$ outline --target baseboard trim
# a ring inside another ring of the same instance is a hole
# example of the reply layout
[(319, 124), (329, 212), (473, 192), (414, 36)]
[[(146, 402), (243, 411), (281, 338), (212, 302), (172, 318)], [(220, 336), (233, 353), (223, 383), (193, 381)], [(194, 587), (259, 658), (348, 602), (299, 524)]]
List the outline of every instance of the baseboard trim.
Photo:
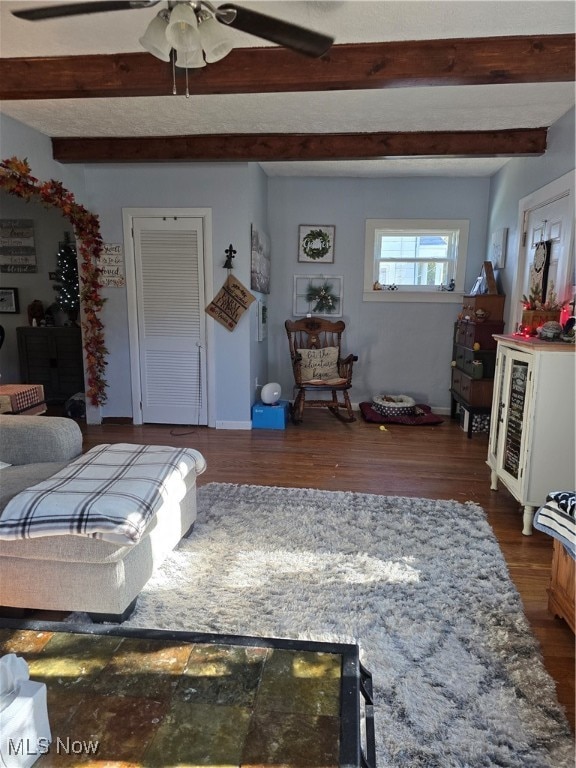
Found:
[(217, 420), (215, 425), (216, 429), (235, 430), (252, 430), (252, 421), (221, 421)]

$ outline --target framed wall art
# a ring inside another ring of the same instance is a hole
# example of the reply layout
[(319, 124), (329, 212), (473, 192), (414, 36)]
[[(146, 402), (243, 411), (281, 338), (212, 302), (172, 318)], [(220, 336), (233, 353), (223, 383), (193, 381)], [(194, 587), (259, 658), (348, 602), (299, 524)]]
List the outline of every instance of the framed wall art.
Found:
[(266, 294), (270, 294), (271, 255), (270, 248), (270, 239), (267, 234), (252, 224), (251, 231), (251, 289)]
[(342, 317), (342, 299), (343, 277), (339, 276), (334, 277), (302, 275), (294, 275), (293, 314), (299, 318), (308, 314)]
[(18, 288), (0, 288), (0, 313), (19, 314)]
[(508, 228), (502, 228), (495, 231), (491, 234), (490, 253), (490, 259), (495, 269), (501, 269), (505, 267), (506, 254), (507, 238)]
[(298, 261), (309, 263), (334, 263), (334, 251), (335, 229), (335, 225), (299, 225), (298, 252)]

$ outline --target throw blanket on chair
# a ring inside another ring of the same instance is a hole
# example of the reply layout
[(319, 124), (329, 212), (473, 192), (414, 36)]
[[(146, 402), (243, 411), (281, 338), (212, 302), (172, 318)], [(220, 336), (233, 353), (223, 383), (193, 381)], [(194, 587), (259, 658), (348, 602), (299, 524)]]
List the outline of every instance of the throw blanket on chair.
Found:
[(65, 468), (46, 480), (21, 492), (11, 499), (0, 516), (0, 539), (10, 540), (59, 535), (76, 535), (102, 539), (109, 542), (130, 545), (137, 544), (153, 516), (167, 499), (178, 502), (186, 495), (185, 477), (192, 471), (199, 475), (206, 467), (204, 456), (192, 449), (177, 449), (168, 446), (120, 444), (104, 444), (95, 447), (73, 461)]

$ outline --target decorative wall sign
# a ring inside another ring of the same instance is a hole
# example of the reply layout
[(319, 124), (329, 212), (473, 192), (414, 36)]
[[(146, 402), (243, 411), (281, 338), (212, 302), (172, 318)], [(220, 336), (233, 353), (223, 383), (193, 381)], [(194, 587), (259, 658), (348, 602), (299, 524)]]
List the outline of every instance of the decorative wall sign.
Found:
[(270, 294), (271, 255), (270, 250), (270, 238), (266, 233), (260, 230), (253, 224), (251, 230), (251, 288), (259, 292), (266, 294)]
[(0, 313), (19, 314), (18, 288), (0, 288)]
[(308, 314), (336, 317), (342, 317), (342, 295), (343, 277), (339, 276), (332, 277), (322, 276), (294, 275), (293, 315), (302, 317)]
[(255, 299), (255, 298), (248, 290), (233, 274), (229, 274), (223, 286), (216, 296), (206, 308), (205, 311), (217, 321), (229, 330), (233, 331), (241, 317)]
[(34, 273), (38, 271), (36, 259), (36, 252), (34, 236), (34, 220), (20, 219), (1, 219), (0, 224), (0, 273)]
[(492, 264), (495, 269), (499, 269), (504, 268), (506, 257), (507, 238), (508, 228), (502, 228), (491, 233), (490, 259)]
[(124, 260), (123, 245), (115, 243), (103, 243), (103, 249), (98, 260), (98, 266), (101, 271), (100, 279), (102, 287), (123, 287), (125, 283)]
[(335, 226), (331, 225), (299, 225), (299, 241), (298, 262), (330, 263), (334, 263), (334, 252)]

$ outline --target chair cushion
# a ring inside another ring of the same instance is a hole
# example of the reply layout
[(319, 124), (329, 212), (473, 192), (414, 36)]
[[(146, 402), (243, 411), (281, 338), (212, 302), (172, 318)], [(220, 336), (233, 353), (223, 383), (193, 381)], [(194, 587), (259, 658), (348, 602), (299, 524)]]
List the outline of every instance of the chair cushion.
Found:
[(334, 379), (339, 377), (339, 373), (337, 364), (338, 360), (338, 347), (326, 347), (319, 349), (298, 349), (297, 351), (301, 356), (302, 360), (300, 365), (302, 382), (305, 382), (317, 379), (325, 380)]

